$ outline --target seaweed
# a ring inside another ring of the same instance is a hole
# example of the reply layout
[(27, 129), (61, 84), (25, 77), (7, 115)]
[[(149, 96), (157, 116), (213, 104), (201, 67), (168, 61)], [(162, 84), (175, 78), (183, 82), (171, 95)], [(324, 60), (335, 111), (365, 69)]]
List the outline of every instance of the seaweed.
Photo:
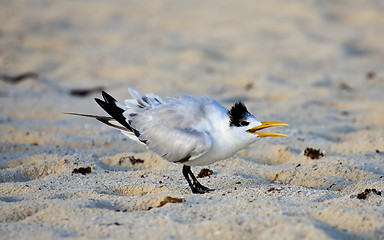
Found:
[(197, 176), (197, 178), (203, 178), (209, 176), (213, 174), (213, 171), (209, 169), (205, 168), (201, 169), (201, 170)]
[(320, 157), (324, 157), (324, 154), (319, 150), (321, 149), (316, 150), (318, 149), (308, 148), (306, 148), (304, 151), (304, 156), (306, 156), (312, 159), (319, 159)]
[(91, 166), (90, 168), (89, 166), (85, 168), (81, 167), (77, 169), (74, 169), (72, 172), (72, 174), (80, 174), (85, 175), (91, 173)]

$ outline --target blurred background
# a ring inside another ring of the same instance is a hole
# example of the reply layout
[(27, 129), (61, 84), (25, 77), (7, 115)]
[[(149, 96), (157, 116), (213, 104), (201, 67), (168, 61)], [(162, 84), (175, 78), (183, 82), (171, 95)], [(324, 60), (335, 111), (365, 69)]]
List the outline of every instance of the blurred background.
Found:
[[(127, 87), (136, 88), (144, 93), (153, 92), (162, 97), (187, 95), (212, 97), (228, 107), (238, 100), (244, 100), (251, 111), (261, 120), (287, 121), (293, 126), (291, 134), (323, 127), (333, 130), (314, 135), (333, 141), (340, 140), (339, 133), (348, 133), (357, 129), (351, 125), (353, 121), (371, 128), (383, 127), (384, 2), (380, 1), (256, 1), (177, 1), (163, 0), (151, 2), (114, 0), (78, 1), (2, 0), (0, 11), (0, 100), (1, 106), (0, 121), (9, 123), (13, 127), (20, 125), (36, 128), (41, 125), (64, 124), (58, 120), (68, 117), (60, 113), (69, 111), (102, 114), (102, 110), (94, 103), (93, 98), (99, 96), (101, 90), (106, 90), (120, 101), (128, 97)], [(4, 135), (8, 129), (3, 126)]]

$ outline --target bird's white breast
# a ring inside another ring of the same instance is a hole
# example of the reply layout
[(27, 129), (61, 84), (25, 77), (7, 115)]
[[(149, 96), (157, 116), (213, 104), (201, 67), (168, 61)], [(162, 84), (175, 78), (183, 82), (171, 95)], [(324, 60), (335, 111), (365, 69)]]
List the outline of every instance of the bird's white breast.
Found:
[(248, 144), (243, 143), (236, 138), (230, 128), (229, 123), (229, 118), (226, 109), (216, 102), (212, 103), (212, 104), (205, 106), (206, 118), (205, 116), (206, 121), (201, 123), (202, 124), (199, 128), (210, 136), (212, 141), (212, 145), (208, 152), (200, 157), (187, 162), (184, 164), (191, 166), (208, 165), (220, 160), (223, 160), (231, 157), (237, 152), (243, 148)]

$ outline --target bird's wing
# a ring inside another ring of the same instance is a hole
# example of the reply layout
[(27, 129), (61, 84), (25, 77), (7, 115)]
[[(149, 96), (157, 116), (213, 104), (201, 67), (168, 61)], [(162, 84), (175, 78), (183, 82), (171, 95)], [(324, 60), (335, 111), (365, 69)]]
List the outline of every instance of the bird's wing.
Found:
[(170, 162), (182, 162), (195, 159), (206, 153), (211, 148), (212, 142), (211, 138), (206, 130), (207, 125), (205, 121), (204, 103), (201, 99), (189, 97), (173, 98), (166, 103), (161, 104), (151, 109), (142, 111), (135, 116), (131, 118), (130, 125), (137, 131), (139, 140), (146, 144), (148, 148)]
[(146, 128), (141, 132), (139, 138), (143, 137), (146, 144), (149, 149), (168, 161), (175, 162), (184, 162), (195, 159), (203, 155), (211, 148), (212, 142), (211, 138), (207, 133), (203, 132), (199, 132), (195, 130), (191, 129), (170, 128), (163, 126), (153, 126), (153, 128)]

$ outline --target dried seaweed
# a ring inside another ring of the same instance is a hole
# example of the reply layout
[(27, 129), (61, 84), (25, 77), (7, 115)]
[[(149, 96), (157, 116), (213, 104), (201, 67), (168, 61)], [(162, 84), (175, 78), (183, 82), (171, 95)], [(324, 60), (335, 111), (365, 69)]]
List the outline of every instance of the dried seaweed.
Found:
[(129, 159), (132, 165), (135, 165), (137, 163), (144, 163), (144, 160), (139, 158), (135, 158), (134, 156), (130, 156)]
[(184, 199), (180, 198), (175, 198), (168, 196), (166, 197), (162, 200), (158, 206), (159, 207), (161, 207), (168, 203), (179, 203), (184, 201)]
[(203, 178), (209, 176), (213, 174), (213, 171), (209, 169), (205, 168), (201, 169), (201, 170), (197, 176), (197, 178)]
[(356, 198), (366, 200), (369, 194), (370, 193), (371, 193), (381, 196), (382, 193), (381, 192), (376, 190), (377, 189), (365, 189), (365, 191), (361, 193), (357, 194)]
[(85, 168), (81, 167), (77, 169), (74, 169), (72, 172), (72, 174), (81, 174), (85, 175), (91, 173), (91, 166), (90, 168), (89, 166)]
[(304, 156), (310, 157), (312, 159), (319, 159), (319, 158), (324, 156), (324, 154), (319, 150), (321, 149), (316, 150), (318, 149), (308, 148), (306, 148), (304, 151)]
[(144, 163), (144, 160), (139, 158), (135, 158), (134, 156), (129, 156), (127, 157), (121, 157), (119, 160), (118, 164), (121, 165), (122, 165), (125, 160), (128, 159), (129, 159), (131, 164), (134, 165), (137, 163)]
[(268, 188), (267, 192), (275, 192), (275, 191), (279, 192), (283, 190), (285, 188), (275, 188), (273, 187), (269, 189)]

